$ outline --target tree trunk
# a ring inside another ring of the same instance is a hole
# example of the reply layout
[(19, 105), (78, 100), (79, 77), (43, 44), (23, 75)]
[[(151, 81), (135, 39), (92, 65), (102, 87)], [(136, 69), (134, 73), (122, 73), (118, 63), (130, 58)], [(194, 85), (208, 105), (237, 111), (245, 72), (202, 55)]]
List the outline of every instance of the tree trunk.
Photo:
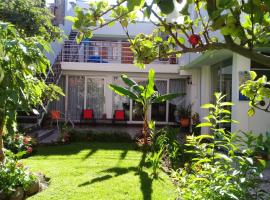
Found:
[(144, 145), (147, 145), (148, 141), (147, 142), (148, 130), (148, 116), (147, 118), (148, 112), (148, 108), (146, 108), (148, 107), (144, 108), (144, 117), (143, 122), (144, 120), (143, 127), (143, 133), (144, 141)]
[[(4, 149), (3, 138), (4, 131), (5, 121), (5, 117), (0, 117), (0, 163), (3, 163), (5, 159)], [(2, 116), (2, 114), (5, 115), (2, 113), (0, 113)]]

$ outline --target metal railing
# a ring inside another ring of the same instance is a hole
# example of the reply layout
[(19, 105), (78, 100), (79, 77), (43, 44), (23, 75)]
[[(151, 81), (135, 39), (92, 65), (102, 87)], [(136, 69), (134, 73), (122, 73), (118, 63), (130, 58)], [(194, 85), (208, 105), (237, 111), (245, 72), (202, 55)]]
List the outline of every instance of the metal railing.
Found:
[[(130, 43), (128, 42), (101, 41), (83, 41), (79, 44), (73, 40), (66, 40), (62, 51), (61, 62), (78, 62), (101, 63), (115, 63), (132, 64), (134, 59), (134, 55), (130, 48)], [(162, 58), (156, 60), (152, 63), (165, 64), (177, 64), (179, 60), (175, 57), (171, 57), (166, 59)]]

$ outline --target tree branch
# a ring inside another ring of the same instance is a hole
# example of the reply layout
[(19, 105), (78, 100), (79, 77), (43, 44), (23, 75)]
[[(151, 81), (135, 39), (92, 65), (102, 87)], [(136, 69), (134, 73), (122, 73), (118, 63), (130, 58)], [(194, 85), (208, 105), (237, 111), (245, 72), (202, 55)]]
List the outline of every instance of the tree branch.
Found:
[(235, 44), (230, 36), (224, 36), (226, 43), (226, 49), (228, 49), (245, 57), (249, 58), (253, 60), (270, 68), (270, 56), (264, 55), (260, 53), (255, 51), (256, 50), (251, 50), (236, 44)]

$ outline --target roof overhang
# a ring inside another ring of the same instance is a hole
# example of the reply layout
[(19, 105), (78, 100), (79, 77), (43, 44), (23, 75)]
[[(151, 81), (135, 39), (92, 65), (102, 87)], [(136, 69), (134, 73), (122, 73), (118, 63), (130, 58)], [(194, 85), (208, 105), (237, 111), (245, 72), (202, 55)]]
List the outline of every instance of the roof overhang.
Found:
[(205, 65), (212, 65), (216, 63), (229, 58), (232, 57), (233, 53), (232, 51), (224, 49), (220, 49), (222, 50), (218, 50), (208, 51), (204, 53), (188, 64), (184, 66), (181, 66), (181, 70), (183, 69), (187, 70), (190, 69), (199, 68)]

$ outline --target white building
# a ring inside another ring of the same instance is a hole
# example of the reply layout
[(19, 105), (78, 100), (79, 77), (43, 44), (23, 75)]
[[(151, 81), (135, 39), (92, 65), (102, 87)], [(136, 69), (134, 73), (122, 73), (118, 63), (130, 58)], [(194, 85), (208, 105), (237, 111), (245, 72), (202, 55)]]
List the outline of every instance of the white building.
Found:
[[(92, 109), (96, 119), (112, 119), (114, 115), (115, 110), (124, 110), (127, 123), (141, 123), (141, 117), (140, 108), (130, 100), (125, 98), (121, 98), (113, 93), (108, 87), (108, 83), (114, 83), (121, 84), (120, 75), (124, 73), (143, 84), (147, 77), (147, 73), (150, 68), (154, 68), (156, 72), (156, 89), (161, 93), (175, 92), (186, 93), (186, 95), (170, 102), (153, 105), (149, 112), (149, 118), (158, 122), (156, 123), (166, 124), (175, 122), (175, 110), (181, 105), (193, 104), (192, 108), (194, 112), (198, 112), (202, 118), (208, 113), (199, 108), (200, 106), (213, 100), (212, 94), (218, 91), (228, 95), (226, 100), (234, 102), (235, 104), (232, 109), (232, 118), (241, 123), (231, 127), (233, 131), (240, 129), (245, 131), (252, 130), (256, 133), (264, 132), (270, 129), (270, 125), (269, 114), (265, 113), (261, 111), (257, 111), (255, 116), (251, 118), (247, 117), (248, 101), (239, 100), (239, 77), (242, 72), (250, 71), (250, 69), (269, 74), (264, 68), (246, 58), (232, 52), (225, 50), (214, 51), (194, 56), (190, 54), (185, 55), (179, 59), (171, 58), (167, 60), (157, 60), (150, 64), (146, 65), (146, 69), (142, 70), (133, 65), (133, 55), (129, 47), (126, 36), (119, 24), (112, 27), (105, 27), (94, 32), (93, 38), (82, 41), (79, 45), (75, 41), (75, 33), (71, 33), (68, 40), (61, 44), (58, 43), (52, 44), (55, 54), (49, 57), (52, 62), (56, 59), (56, 55), (60, 55), (59, 59), (61, 63), (62, 75), (59, 83), (66, 95), (59, 101), (52, 104), (51, 110), (60, 110), (63, 114), (63, 118), (70, 118), (74, 121), (81, 121), (84, 109)], [(151, 33), (153, 28), (153, 24), (146, 22), (141, 22), (129, 26), (129, 31), (132, 37), (139, 33)], [(72, 6), (75, 4), (65, 1), (65, 15), (72, 15)], [(71, 30), (71, 24), (65, 20), (63, 27), (67, 35)]]

